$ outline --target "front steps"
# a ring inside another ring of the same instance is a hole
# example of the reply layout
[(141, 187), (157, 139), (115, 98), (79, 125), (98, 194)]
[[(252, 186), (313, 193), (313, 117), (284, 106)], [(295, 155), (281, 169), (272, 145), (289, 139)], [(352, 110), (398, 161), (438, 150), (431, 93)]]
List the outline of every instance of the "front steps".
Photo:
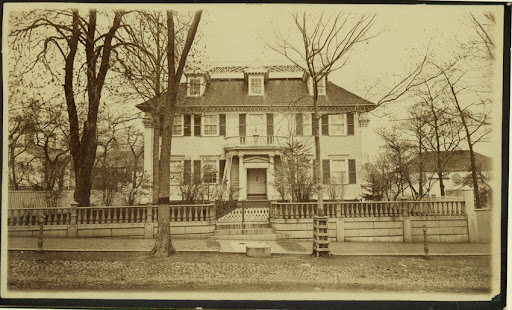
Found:
[(280, 234), (275, 233), (275, 232), (268, 222), (262, 223), (255, 222), (253, 223), (217, 223), (215, 228), (214, 235), (210, 238), (217, 240), (265, 240), (269, 241), (278, 240), (282, 237)]

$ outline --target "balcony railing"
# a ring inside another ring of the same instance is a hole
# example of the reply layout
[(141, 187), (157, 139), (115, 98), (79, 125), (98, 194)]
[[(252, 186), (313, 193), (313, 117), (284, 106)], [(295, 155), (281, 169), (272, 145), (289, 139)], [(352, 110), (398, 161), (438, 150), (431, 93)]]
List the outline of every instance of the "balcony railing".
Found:
[(288, 139), (288, 137), (274, 136), (234, 136), (232, 137), (226, 137), (226, 146), (230, 147), (243, 146), (285, 146)]

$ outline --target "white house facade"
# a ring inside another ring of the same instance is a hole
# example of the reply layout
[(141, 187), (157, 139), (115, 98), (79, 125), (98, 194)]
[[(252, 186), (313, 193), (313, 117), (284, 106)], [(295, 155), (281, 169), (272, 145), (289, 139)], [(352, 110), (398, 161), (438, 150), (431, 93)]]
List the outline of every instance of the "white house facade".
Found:
[[(180, 187), (192, 183), (197, 176), (203, 182), (218, 189), (222, 186), (225, 196), (233, 188), (233, 198), (239, 200), (259, 199), (272, 200), (282, 199), (275, 186), (275, 167), (281, 163), (283, 150), (291, 140), (307, 144), (313, 160), (314, 140), (312, 133), (313, 104), (311, 78), (296, 66), (270, 66), (256, 68), (237, 66), (233, 67), (215, 67), (206, 72), (186, 73), (186, 82), (181, 85), (174, 119), (171, 158), (171, 200), (183, 199)], [(334, 182), (343, 185), (343, 200), (358, 199), (361, 195), (363, 158), (362, 137), (368, 122), (366, 115), (375, 105), (324, 79), (319, 92), (321, 158), (323, 179), (327, 182)], [(164, 100), (165, 94), (136, 106), (145, 112), (144, 127), (144, 169), (152, 176), (153, 140), (154, 131), (151, 120), (153, 104), (158, 100)], [(328, 199), (327, 192), (324, 198)]]

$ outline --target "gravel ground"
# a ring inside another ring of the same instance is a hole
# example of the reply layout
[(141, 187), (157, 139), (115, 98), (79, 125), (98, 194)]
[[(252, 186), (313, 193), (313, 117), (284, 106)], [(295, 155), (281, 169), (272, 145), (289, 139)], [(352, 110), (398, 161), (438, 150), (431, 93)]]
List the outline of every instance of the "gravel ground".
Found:
[(199, 253), (180, 253), (168, 258), (150, 258), (146, 253), (106, 252), (81, 252), (47, 252), (11, 251), (9, 254), (8, 289), (133, 289), (156, 290), (164, 289), (203, 290), (234, 290), (239, 291), (272, 290), (373, 291), (460, 292), (475, 293), (490, 292), (490, 261), (488, 256), (436, 257), (428, 260), (418, 257), (333, 256), (325, 258), (317, 258), (310, 256), (274, 255), (268, 258), (251, 258), (241, 254)]

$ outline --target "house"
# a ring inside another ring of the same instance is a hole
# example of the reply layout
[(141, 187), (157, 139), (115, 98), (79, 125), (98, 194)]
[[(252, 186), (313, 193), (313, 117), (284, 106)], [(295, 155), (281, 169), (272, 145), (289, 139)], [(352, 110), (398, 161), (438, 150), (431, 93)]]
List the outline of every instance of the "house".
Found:
[[(440, 152), (440, 156), (443, 168), (443, 183), (445, 187), (445, 192), (446, 196), (460, 196), (463, 190), (472, 188), (467, 185), (471, 174), (471, 167), (470, 154), (469, 150), (457, 150), (455, 151), (444, 151)], [(441, 196), (439, 180), (436, 170), (437, 157), (437, 153), (433, 151), (422, 153), (421, 159), (418, 157), (411, 161), (411, 167), (417, 168), (422, 161), (424, 174), (428, 180), (424, 180), (430, 185), (425, 189), (428, 191), (427, 195), (439, 197)], [(492, 162), (491, 158), (475, 152), (475, 159), (478, 171), (484, 178), (488, 178), (489, 174), (492, 169)]]
[[(183, 187), (197, 179), (217, 189), (222, 188), (225, 196), (229, 190), (237, 200), (261, 199), (276, 200), (281, 199), (274, 182), (276, 165), (281, 162), (282, 149), (292, 140), (309, 145), (313, 160), (314, 139), (312, 135), (313, 89), (311, 78), (297, 66), (286, 65), (257, 67), (243, 66), (226, 66), (214, 67), (207, 71), (185, 73), (186, 79), (179, 89), (177, 109), (173, 122), (173, 134), (171, 164), (171, 200), (184, 198)], [(325, 79), (320, 81), (319, 98), (319, 109), (321, 114), (320, 133), (322, 169), (325, 183), (334, 182), (343, 185), (343, 199), (360, 198), (363, 160), (362, 135), (369, 122), (366, 113), (375, 108), (375, 104), (365, 100)], [(144, 124), (144, 169), (152, 176), (153, 134), (151, 108), (159, 100), (165, 100), (164, 94), (136, 106), (145, 113)], [(324, 196), (328, 199), (327, 191)]]

